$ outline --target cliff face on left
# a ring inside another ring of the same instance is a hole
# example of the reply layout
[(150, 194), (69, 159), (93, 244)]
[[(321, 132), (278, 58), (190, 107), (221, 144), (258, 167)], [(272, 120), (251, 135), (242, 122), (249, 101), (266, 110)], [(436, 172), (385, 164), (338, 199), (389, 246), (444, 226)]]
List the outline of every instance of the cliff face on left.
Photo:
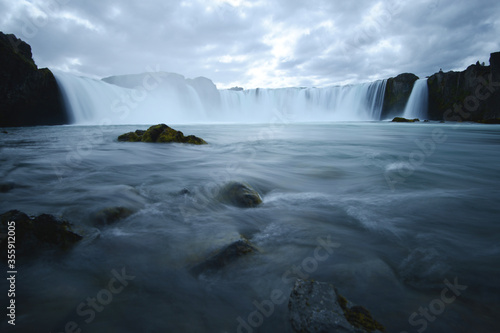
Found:
[(30, 46), (13, 35), (7, 35), (0, 32), (0, 127), (28, 126), (41, 125), (52, 125), (67, 124), (68, 120), (60, 91), (52, 72), (48, 68), (38, 69), (33, 59)]

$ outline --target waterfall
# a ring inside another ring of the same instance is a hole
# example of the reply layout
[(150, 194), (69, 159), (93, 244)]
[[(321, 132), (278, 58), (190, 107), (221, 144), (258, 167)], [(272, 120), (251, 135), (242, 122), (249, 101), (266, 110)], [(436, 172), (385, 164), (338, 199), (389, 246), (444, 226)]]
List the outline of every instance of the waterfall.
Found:
[(78, 124), (141, 124), (166, 123), (170, 124), (187, 123), (264, 123), (279, 118), (294, 122), (339, 121), (365, 121), (380, 120), (386, 84), (386, 79), (369, 83), (321, 88), (295, 88), (235, 90), (220, 90), (207, 78), (186, 79), (181, 75), (170, 73), (148, 73), (110, 77), (102, 80), (95, 80), (64, 73), (54, 72), (56, 79), (60, 87), (73, 123)]
[(413, 118), (426, 119), (428, 112), (428, 93), (427, 78), (422, 79), (418, 79), (415, 83), (412, 90), (411, 94), (404, 110), (403, 117), (408, 118)]

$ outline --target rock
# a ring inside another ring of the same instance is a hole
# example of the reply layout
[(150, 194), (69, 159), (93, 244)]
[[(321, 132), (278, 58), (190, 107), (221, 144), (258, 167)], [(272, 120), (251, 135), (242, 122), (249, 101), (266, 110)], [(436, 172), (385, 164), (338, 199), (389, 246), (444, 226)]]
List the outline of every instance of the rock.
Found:
[(11, 182), (6, 182), (4, 183), (0, 183), (0, 193), (6, 193), (15, 188), (15, 184)]
[(295, 284), (291, 293), (288, 304), (289, 314), (289, 318), (292, 326), (293, 332), (310, 333), (335, 332), (342, 333), (354, 333), (377, 332), (384, 331), (384, 327), (372, 318), (368, 310), (360, 306), (354, 306), (338, 293), (334, 286), (323, 282), (309, 281), (298, 279)]
[(28, 44), (11, 34), (7, 35), (0, 32), (0, 127), (68, 124), (68, 119), (63, 102), (62, 96), (53, 74), (47, 69), (38, 69), (32, 57), (31, 48)]
[(107, 225), (112, 224), (118, 221), (126, 218), (134, 213), (134, 211), (128, 208), (119, 206), (117, 207), (111, 207), (103, 209), (99, 211), (95, 214), (93, 218), (97, 225)]
[(69, 222), (57, 218), (52, 215), (47, 214), (43, 214), (36, 217), (31, 217), (17, 210), (12, 210), (0, 215), (0, 233), (6, 236), (0, 239), (0, 249), (2, 257), (7, 254), (7, 238), (9, 222), (15, 221), (15, 248), (18, 258), (22, 256), (32, 256), (38, 253), (40, 249), (49, 248), (67, 249), (77, 242), (83, 237), (71, 231), (71, 226)]
[(390, 78), (387, 80), (385, 93), (381, 116), (381, 119), (389, 119), (398, 115), (404, 110), (412, 90), (415, 82), (419, 78), (415, 75), (410, 73), (404, 73), (399, 75), (394, 78)]
[(190, 273), (197, 276), (203, 273), (208, 273), (216, 271), (221, 269), (225, 267), (239, 258), (246, 255), (257, 252), (257, 250), (247, 239), (241, 239), (235, 242), (234, 242), (210, 256), (204, 261), (196, 265), (189, 269)]
[(229, 204), (239, 207), (244, 208), (250, 208), (255, 207), (262, 203), (262, 200), (258, 192), (256, 191), (247, 184), (238, 182), (230, 182), (221, 188), (218, 195), (218, 199), (223, 202)]
[(125, 142), (142, 142), (165, 143), (175, 142), (180, 143), (186, 143), (198, 145), (207, 144), (204, 140), (193, 135), (185, 136), (181, 131), (177, 131), (164, 124), (161, 124), (152, 126), (145, 131), (139, 130), (123, 134), (118, 137), (118, 141)]
[(475, 122), (486, 124), (500, 124), (500, 118), (496, 118), (498, 119), (490, 119), (478, 120)]
[(396, 117), (391, 121), (394, 122), (418, 122), (421, 121), (417, 118), (413, 119), (409, 119), (401, 117)]
[(465, 71), (459, 72), (451, 71), (446, 73), (440, 72), (434, 74), (428, 78), (429, 95), (429, 118), (434, 120), (465, 121), (473, 121), (495, 119), (500, 118), (500, 52), (490, 54), (490, 66), (474, 65), (470, 65)]

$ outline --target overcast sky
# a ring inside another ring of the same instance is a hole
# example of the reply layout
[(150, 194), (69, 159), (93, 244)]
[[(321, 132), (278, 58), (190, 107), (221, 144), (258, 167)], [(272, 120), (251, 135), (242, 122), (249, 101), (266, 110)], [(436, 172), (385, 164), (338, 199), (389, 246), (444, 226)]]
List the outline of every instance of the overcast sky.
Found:
[(440, 70), (462, 70), (479, 60), (488, 64), (490, 52), (500, 51), (500, 1), (496, 0), (417, 0), (413, 1), (325, 0), (279, 0), (275, 1), (215, 0), (172, 1), (168, 0), (88, 0), (0, 0), (0, 30), (6, 33), (13, 33), (31, 45), (36, 65), (96, 78), (157, 70), (179, 73), (189, 78), (204, 76), (213, 80), (220, 89), (238, 85), (247, 88), (263, 87), (316, 86), (365, 82), (391, 77), (403, 72), (411, 72), (423, 78)]

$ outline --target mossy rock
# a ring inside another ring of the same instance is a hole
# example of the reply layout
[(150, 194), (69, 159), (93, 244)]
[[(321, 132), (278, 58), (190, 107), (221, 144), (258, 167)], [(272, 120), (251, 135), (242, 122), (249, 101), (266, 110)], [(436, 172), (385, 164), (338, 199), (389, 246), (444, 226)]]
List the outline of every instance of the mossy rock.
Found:
[(353, 306), (349, 307), (347, 299), (341, 295), (337, 293), (337, 300), (341, 307), (344, 312), (344, 316), (350, 324), (358, 328), (361, 328), (369, 332), (378, 330), (382, 332), (385, 332), (385, 327), (381, 324), (372, 318), (371, 313), (367, 309), (362, 306)]
[(409, 119), (401, 117), (396, 117), (391, 121), (394, 122), (410, 122), (412, 123), (414, 122), (418, 122), (421, 121), (417, 118), (413, 119)]
[(243, 208), (250, 208), (255, 207), (261, 204), (262, 200), (258, 192), (249, 185), (245, 183), (237, 182), (230, 182), (221, 188), (219, 193), (218, 198), (222, 202)]
[(126, 218), (134, 213), (134, 211), (128, 208), (119, 206), (117, 207), (109, 207), (101, 210), (96, 213), (93, 218), (96, 224), (101, 225), (109, 225), (117, 222)]
[(192, 275), (197, 276), (203, 273), (209, 273), (217, 271), (236, 261), (240, 257), (257, 252), (257, 249), (246, 239), (243, 238), (239, 240), (232, 243), (220, 250), (215, 253), (202, 262), (190, 268), (189, 271)]
[[(24, 213), (17, 210), (12, 210), (0, 215), (0, 234), (8, 234), (8, 223), (14, 220), (16, 235), (16, 253), (21, 258), (34, 256), (44, 249), (60, 249), (64, 250), (69, 248), (82, 239), (82, 237), (71, 230), (71, 225), (68, 221), (57, 218), (49, 214), (43, 214), (36, 217), (31, 217)], [(0, 237), (0, 249), (2, 252), (2, 258), (7, 252), (7, 239)]]
[(175, 130), (164, 124), (160, 124), (149, 127), (146, 131), (142, 130), (136, 130), (135, 132), (131, 132), (123, 134), (118, 137), (118, 141), (125, 142), (138, 142), (161, 143), (168, 143), (172, 142), (193, 144), (197, 145), (208, 144), (204, 140), (200, 138), (193, 135), (186, 136), (180, 131)]

